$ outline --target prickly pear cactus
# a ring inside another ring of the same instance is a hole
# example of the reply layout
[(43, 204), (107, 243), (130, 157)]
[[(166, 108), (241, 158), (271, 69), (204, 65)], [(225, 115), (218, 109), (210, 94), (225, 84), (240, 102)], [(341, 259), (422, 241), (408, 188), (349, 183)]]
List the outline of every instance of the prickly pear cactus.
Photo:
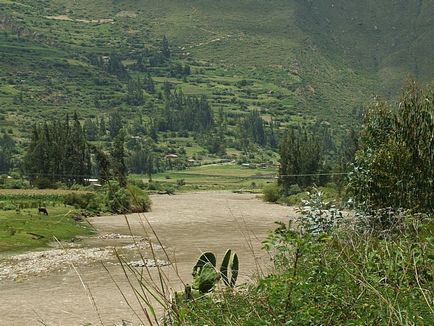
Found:
[(230, 266), (231, 268), (231, 278), (229, 284), (229, 286), (233, 288), (235, 285), (237, 280), (239, 269), (239, 263), (238, 256), (235, 252), (232, 257)]
[(216, 259), (215, 255), (211, 252), (204, 252), (199, 258), (196, 264), (193, 268), (193, 289), (199, 290), (202, 293), (206, 293), (210, 292), (213, 288), (219, 277), (219, 275), (216, 269)]
[(216, 268), (216, 256), (211, 252), (206, 252), (201, 255), (193, 268), (193, 289), (199, 290), (202, 294), (212, 291), (216, 283), (221, 279), (222, 279), (225, 286), (230, 287), (234, 287), (236, 283), (239, 267), (238, 255), (229, 249), (225, 254), (219, 271)]
[[(237, 279), (239, 266), (239, 263), (237, 254), (232, 252), (229, 248), (226, 252), (221, 265), (220, 269), (220, 273), (223, 281), (226, 286), (234, 287)], [(229, 268), (231, 272), (231, 276), (229, 279)]]
[(219, 278), (219, 274), (211, 263), (210, 264), (209, 262), (204, 264), (200, 273), (194, 278), (193, 283), (193, 288), (198, 289), (202, 294), (206, 293), (211, 292)]

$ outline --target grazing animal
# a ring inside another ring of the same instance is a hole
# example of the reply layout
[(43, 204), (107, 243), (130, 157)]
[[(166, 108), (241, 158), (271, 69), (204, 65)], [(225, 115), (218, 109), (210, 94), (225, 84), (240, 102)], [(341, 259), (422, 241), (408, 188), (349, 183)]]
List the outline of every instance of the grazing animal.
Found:
[(41, 214), (48, 215), (48, 212), (46, 208), (44, 207), (39, 207), (38, 210), (38, 214)]

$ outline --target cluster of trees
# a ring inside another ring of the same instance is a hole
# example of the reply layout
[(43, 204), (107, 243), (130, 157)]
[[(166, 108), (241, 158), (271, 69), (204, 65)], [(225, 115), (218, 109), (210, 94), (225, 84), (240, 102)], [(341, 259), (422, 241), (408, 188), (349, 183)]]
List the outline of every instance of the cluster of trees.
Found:
[[(121, 187), (126, 187), (127, 170), (125, 160), (126, 155), (124, 147), (125, 135), (120, 128), (113, 137), (113, 142), (108, 154), (101, 149), (89, 143), (87, 137), (90, 131), (81, 125), (76, 113), (71, 120), (68, 115), (63, 122), (56, 121), (48, 122), (33, 127), (30, 143), (23, 161), (23, 170), (33, 184), (39, 187), (49, 187), (58, 182), (62, 182), (68, 185), (77, 184), (87, 184), (89, 179), (96, 172), (102, 184), (115, 178)], [(90, 126), (93, 134), (97, 125), (90, 119), (85, 121), (85, 126)]]
[(315, 176), (323, 167), (324, 159), (323, 154), (323, 150), (320, 143), (320, 139), (307, 128), (299, 127), (293, 127), (287, 131), (282, 140), (281, 144), (280, 157), (279, 178), (278, 182), (281, 186), (284, 194), (287, 195), (291, 186), (296, 184), (302, 187), (311, 185), (319, 179)]
[(130, 79), (128, 82), (127, 86), (127, 90), (126, 103), (133, 106), (136, 106), (144, 104), (144, 95), (143, 91), (145, 87), (144, 83), (138, 78), (136, 80)]
[(30, 145), (24, 158), (24, 168), (31, 181), (41, 187), (50, 185), (57, 181), (61, 181), (70, 184), (78, 183), (83, 184), (87, 178), (91, 175), (92, 168), (91, 161), (91, 152), (86, 139), (85, 134), (76, 113), (71, 122), (68, 115), (63, 122), (55, 121), (51, 122), (47, 122), (39, 126), (34, 126), (31, 137)]
[(13, 166), (12, 157), (15, 154), (16, 150), (16, 146), (15, 142), (11, 136), (6, 133), (4, 133), (0, 139), (0, 174), (1, 174), (10, 170)]
[(183, 65), (179, 63), (175, 63), (170, 66), (170, 68), (169, 72), (171, 77), (182, 78), (190, 75), (191, 73), (191, 69), (189, 65)]
[(165, 107), (158, 119), (159, 131), (180, 131), (184, 130), (189, 131), (195, 131), (200, 133), (208, 131), (213, 127), (214, 123), (213, 113), (206, 96), (197, 97), (193, 96), (186, 96), (181, 92), (174, 91), (173, 93), (169, 91), (166, 95)]
[(292, 126), (281, 136), (280, 147), (280, 157), (279, 178), (278, 183), (281, 187), (284, 195), (288, 195), (292, 185), (297, 185), (303, 188), (312, 185), (323, 185), (330, 181), (330, 176), (332, 171), (342, 172), (346, 170), (349, 164), (353, 161), (354, 153), (349, 147), (349, 137), (344, 135), (344, 139), (338, 148), (327, 122), (318, 122), (308, 126)]
[(355, 164), (350, 179), (350, 188), (357, 201), (365, 207), (372, 208), (398, 207), (405, 208), (414, 208), (418, 210), (434, 210), (434, 91), (430, 88), (423, 89), (412, 80), (403, 91), (399, 103), (396, 107), (382, 101), (377, 101), (370, 106), (367, 112), (362, 131), (361, 142), (361, 148), (356, 154)]
[(273, 121), (267, 125), (261, 116), (259, 110), (253, 110), (246, 115), (240, 118), (238, 122), (238, 134), (240, 141), (241, 148), (246, 152), (248, 152), (251, 144), (256, 144), (264, 147), (268, 145), (273, 149), (276, 149), (278, 145), (278, 136), (275, 131), (279, 128)]

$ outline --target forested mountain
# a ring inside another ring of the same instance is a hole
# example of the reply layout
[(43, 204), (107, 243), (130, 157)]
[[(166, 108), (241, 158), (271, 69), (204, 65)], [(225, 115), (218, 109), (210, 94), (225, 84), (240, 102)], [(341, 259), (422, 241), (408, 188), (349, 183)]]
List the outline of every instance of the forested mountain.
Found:
[[(409, 75), (428, 83), (433, 79), (434, 4), (430, 1), (370, 1), (240, 0), (236, 1), (186, 0), (99, 0), (93, 1), (75, 0), (18, 0), (0, 2), (0, 129), (13, 138), (19, 149), (1, 151), (3, 167), (14, 166), (10, 156), (20, 161), (31, 137), (31, 124), (78, 113), (89, 141), (107, 151), (114, 138), (113, 130), (123, 129), (127, 132), (126, 145), (131, 154), (151, 150), (161, 156), (174, 152), (189, 158), (208, 155), (240, 157), (261, 147), (277, 152), (280, 139), (289, 127), (302, 125), (306, 127), (321, 123), (330, 126), (331, 139), (338, 143), (353, 124), (360, 122), (360, 113), (375, 93), (393, 99)], [(272, 159), (272, 153), (267, 156), (258, 160)], [(252, 124), (252, 130), (242, 125)]]

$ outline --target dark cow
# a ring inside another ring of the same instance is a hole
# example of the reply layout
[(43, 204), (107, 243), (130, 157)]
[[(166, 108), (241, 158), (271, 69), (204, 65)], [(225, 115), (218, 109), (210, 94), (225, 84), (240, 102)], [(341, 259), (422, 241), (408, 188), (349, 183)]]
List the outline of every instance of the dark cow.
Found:
[(41, 214), (48, 215), (48, 212), (46, 208), (44, 207), (39, 207), (38, 210), (38, 214)]

